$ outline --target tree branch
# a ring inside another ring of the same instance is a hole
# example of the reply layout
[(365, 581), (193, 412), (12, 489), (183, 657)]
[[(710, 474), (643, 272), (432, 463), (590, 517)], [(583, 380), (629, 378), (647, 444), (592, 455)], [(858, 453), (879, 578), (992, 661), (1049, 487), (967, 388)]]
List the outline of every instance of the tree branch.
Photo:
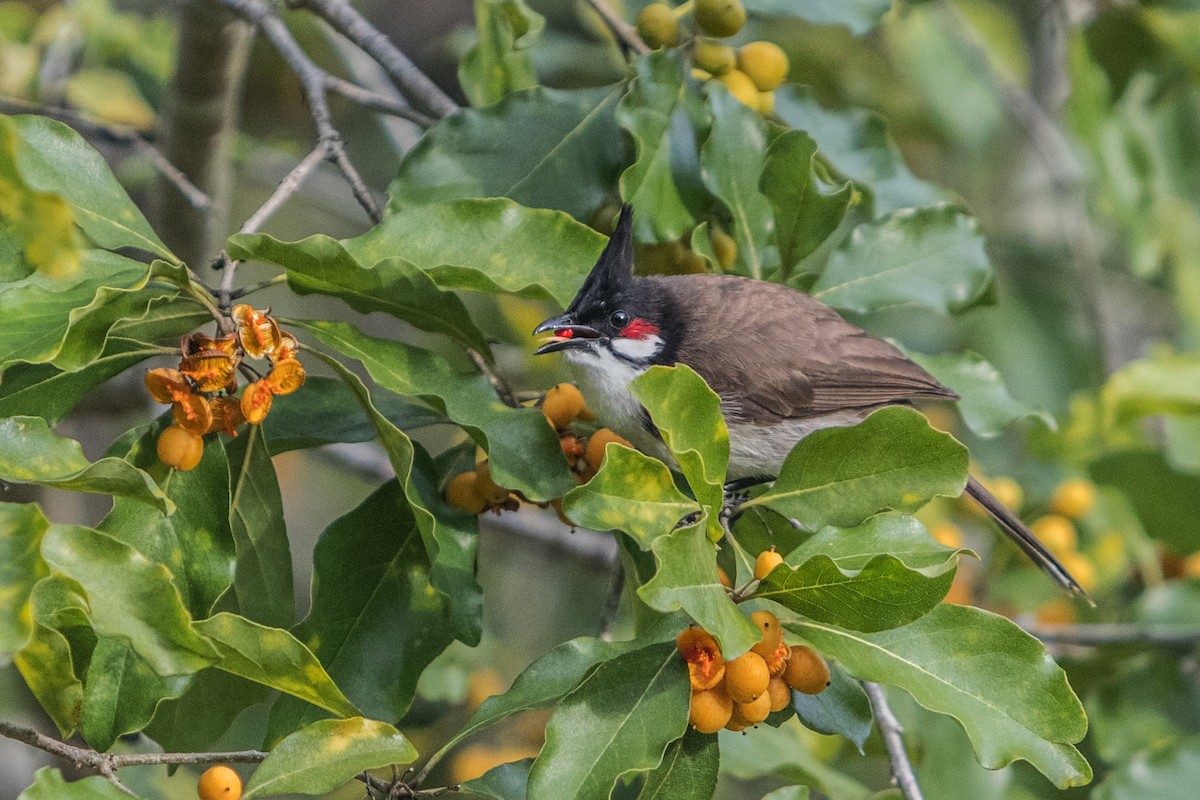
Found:
[(1046, 643), (1095, 647), (1104, 645), (1141, 644), (1153, 645), (1171, 649), (1189, 650), (1200, 642), (1200, 628), (1163, 625), (1147, 625), (1116, 623), (1096, 623), (1092, 624), (1058, 624), (1054, 625), (1034, 624), (1022, 626), (1028, 633)]
[(506, 405), (512, 408), (520, 408), (521, 404), (517, 401), (513, 392), (507, 384), (479, 352), (471, 348), (467, 348), (467, 352), (472, 361), (488, 381), (496, 392), (500, 400)]
[(400, 91), (419, 108), (438, 119), (448, 116), (458, 110), (458, 104), (425, 75), (381, 32), (376, 28), (345, 0), (288, 0), (289, 7), (305, 9), (322, 19), (378, 62), (384, 69)]
[(593, 8), (622, 44), (631, 51), (639, 55), (646, 55), (652, 51), (639, 36), (635, 27), (626, 22), (623, 17), (610, 7), (602, 0), (587, 0), (588, 5)]
[(905, 800), (923, 800), (923, 796), (903, 741), (903, 729), (890, 707), (883, 687), (875, 683), (863, 681), (861, 683), (871, 702), (891, 764), (894, 779)]
[(410, 121), (424, 128), (430, 127), (437, 123), (436, 119), (415, 110), (403, 103), (341, 78), (326, 74), (325, 79), (327, 89), (365, 107)]

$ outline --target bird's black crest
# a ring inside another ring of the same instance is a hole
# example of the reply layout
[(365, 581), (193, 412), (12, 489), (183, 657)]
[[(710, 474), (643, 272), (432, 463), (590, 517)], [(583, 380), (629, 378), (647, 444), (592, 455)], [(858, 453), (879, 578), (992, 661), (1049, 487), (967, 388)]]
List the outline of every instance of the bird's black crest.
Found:
[(586, 307), (605, 297), (616, 297), (632, 280), (633, 265), (632, 206), (626, 204), (622, 208), (615, 228), (606, 246), (568, 310), (573, 311)]

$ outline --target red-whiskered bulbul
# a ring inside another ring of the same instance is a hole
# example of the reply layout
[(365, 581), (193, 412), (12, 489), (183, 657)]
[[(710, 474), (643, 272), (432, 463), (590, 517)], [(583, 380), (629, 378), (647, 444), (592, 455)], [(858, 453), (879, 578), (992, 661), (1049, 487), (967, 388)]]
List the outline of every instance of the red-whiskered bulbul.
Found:
[[(539, 325), (534, 332), (554, 334), (535, 353), (563, 352), (587, 403), (599, 420), (643, 451), (673, 464), (647, 413), (629, 391), (629, 382), (652, 365), (686, 364), (702, 376), (720, 398), (730, 438), (729, 480), (775, 476), (794, 445), (814, 430), (855, 424), (877, 409), (891, 405), (910, 405), (917, 399), (955, 400), (958, 396), (891, 345), (866, 333), (811, 296), (781, 285), (729, 275), (633, 276), (632, 208), (625, 205), (608, 244), (566, 312)], [(1027, 527), (972, 476), (964, 490), (993, 516), (1002, 529), (1027, 555), (1068, 591), (1086, 596), (1081, 587)]]

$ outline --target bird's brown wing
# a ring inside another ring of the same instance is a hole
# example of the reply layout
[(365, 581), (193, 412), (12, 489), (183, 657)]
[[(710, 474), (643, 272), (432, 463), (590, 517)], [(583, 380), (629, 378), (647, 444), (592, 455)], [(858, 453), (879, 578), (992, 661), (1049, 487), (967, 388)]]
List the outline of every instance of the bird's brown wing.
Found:
[[(956, 395), (894, 347), (842, 319), (835, 311), (805, 294), (778, 285), (735, 277), (695, 275), (657, 279), (679, 287), (675, 296), (686, 296), (688, 307), (681, 312), (687, 326), (676, 360), (692, 367), (724, 398), (740, 398), (740, 402), (727, 403), (726, 414), (745, 421), (762, 424), (850, 410), (863, 410), (922, 397), (955, 399)], [(695, 282), (694, 292), (675, 282)]]

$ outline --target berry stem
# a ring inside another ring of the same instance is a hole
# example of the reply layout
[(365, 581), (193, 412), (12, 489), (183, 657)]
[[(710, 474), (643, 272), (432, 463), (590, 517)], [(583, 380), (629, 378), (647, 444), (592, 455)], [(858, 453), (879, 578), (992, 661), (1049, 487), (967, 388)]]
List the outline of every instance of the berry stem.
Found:
[(677, 20), (680, 19), (692, 12), (694, 5), (694, 0), (685, 0), (687, 1), (672, 10)]

